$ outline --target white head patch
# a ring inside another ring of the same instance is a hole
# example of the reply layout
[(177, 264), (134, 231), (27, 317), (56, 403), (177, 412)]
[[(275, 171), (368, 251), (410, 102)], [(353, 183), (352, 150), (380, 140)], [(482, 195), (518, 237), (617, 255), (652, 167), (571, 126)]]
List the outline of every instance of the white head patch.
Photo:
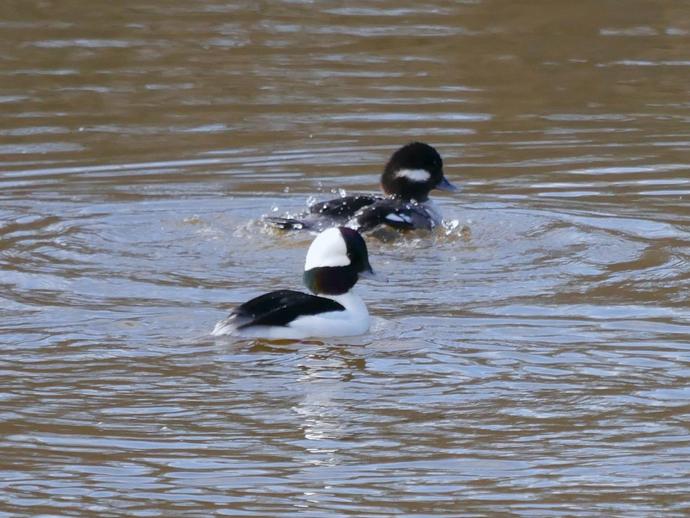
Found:
[(325, 267), (346, 266), (351, 264), (350, 260), (347, 255), (347, 247), (344, 239), (339, 229), (334, 227), (321, 232), (313, 241), (308, 250), (305, 262), (305, 271), (317, 267)]
[(420, 183), (427, 182), (431, 178), (431, 174), (427, 170), (423, 169), (401, 169), (395, 172), (395, 177), (402, 177), (406, 178), (411, 181)]

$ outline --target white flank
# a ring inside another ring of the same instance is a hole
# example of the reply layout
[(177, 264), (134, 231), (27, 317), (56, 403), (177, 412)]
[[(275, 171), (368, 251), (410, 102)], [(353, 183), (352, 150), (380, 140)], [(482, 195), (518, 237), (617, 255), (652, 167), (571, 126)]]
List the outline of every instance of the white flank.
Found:
[(411, 181), (421, 183), (426, 182), (430, 179), (431, 175), (427, 170), (423, 169), (399, 169), (395, 174), (396, 177), (402, 177), (406, 178)]
[(214, 336), (229, 335), (244, 337), (275, 339), (296, 339), (326, 337), (351, 336), (363, 334), (369, 329), (370, 319), (366, 306), (360, 297), (351, 292), (342, 295), (327, 297), (336, 301), (345, 307), (345, 311), (335, 311), (312, 315), (306, 315), (298, 317), (286, 326), (252, 326), (238, 330), (226, 321), (219, 322), (213, 332)]
[(311, 337), (324, 337), (351, 336), (365, 333), (369, 328), (370, 318), (365, 304), (359, 296), (351, 291), (342, 295), (334, 296), (327, 296), (345, 307), (345, 311), (337, 311), (313, 315), (306, 315), (297, 318), (286, 326), (295, 333), (294, 338)]
[(325, 267), (346, 266), (351, 263), (347, 255), (347, 246), (338, 228), (333, 227), (322, 232), (313, 241), (307, 253), (304, 270), (306, 271), (316, 267)]

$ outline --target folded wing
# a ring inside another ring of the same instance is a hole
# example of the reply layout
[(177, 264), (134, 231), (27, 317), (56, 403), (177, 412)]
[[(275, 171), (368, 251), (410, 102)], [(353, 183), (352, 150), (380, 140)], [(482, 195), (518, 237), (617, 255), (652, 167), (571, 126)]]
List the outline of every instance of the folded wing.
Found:
[(232, 320), (233, 328), (242, 329), (251, 326), (285, 326), (301, 315), (315, 315), (328, 312), (345, 310), (344, 306), (333, 300), (291, 290), (279, 290), (256, 297), (232, 310), (226, 322)]
[(315, 231), (322, 230), (331, 226), (345, 223), (359, 210), (378, 201), (381, 197), (370, 195), (353, 195), (317, 203), (309, 207), (309, 211), (293, 218), (287, 217), (265, 217), (264, 221), (276, 228), (284, 230), (308, 230)]
[(380, 225), (385, 225), (400, 230), (423, 229), (430, 230), (433, 225), (429, 216), (423, 206), (412, 202), (407, 202), (397, 199), (382, 199), (374, 203), (364, 207), (358, 211), (354, 218), (355, 228), (362, 232), (370, 230)]

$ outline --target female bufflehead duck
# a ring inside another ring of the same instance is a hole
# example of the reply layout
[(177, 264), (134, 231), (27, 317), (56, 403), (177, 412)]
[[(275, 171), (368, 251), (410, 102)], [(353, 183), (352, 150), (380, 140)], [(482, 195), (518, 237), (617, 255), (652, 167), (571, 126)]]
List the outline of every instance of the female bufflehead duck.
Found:
[(212, 334), (275, 339), (298, 339), (310, 337), (328, 337), (358, 335), (366, 332), (369, 327), (369, 317), (367, 309), (362, 299), (351, 291), (359, 278), (373, 276), (373, 271), (370, 265), (365, 241), (358, 232), (350, 228), (334, 227), (321, 232), (312, 243), (306, 257), (303, 279), (306, 286), (314, 295), (291, 290), (281, 290), (268, 293), (250, 300), (232, 310), (227, 318), (217, 323)]
[(382, 189), (387, 196), (373, 195), (353, 195), (314, 204), (309, 207), (309, 212), (298, 218), (267, 217), (266, 221), (278, 228), (289, 230), (299, 230), (304, 229), (315, 230), (336, 224), (342, 224), (362, 232), (371, 230), (383, 224), (399, 230), (423, 229), (430, 230), (442, 222), (440, 213), (436, 210), (429, 199), (429, 192), (433, 189), (454, 191), (458, 189), (444, 177), (441, 155), (431, 146), (420, 142), (413, 142), (402, 147), (393, 154), (386, 165), (380, 181)]

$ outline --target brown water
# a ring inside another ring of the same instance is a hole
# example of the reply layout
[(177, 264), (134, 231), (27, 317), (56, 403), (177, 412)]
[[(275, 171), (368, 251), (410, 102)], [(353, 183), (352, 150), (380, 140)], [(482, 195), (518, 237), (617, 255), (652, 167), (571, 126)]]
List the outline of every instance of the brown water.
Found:
[[(103, 2), (9, 0), (0, 7), (0, 233), (1, 335), (0, 512), (4, 516), (511, 516), (680, 516), (690, 514), (690, 151), (690, 3), (679, 1), (580, 1), (272, 2), (173, 1)], [(309, 236), (275, 235), (260, 224), (261, 215), (301, 210), (310, 198), (324, 199), (337, 189), (376, 190), (381, 165), (396, 147), (414, 138), (434, 144), (445, 158), (447, 176), (465, 189), (455, 196), (437, 195), (448, 224), (438, 234), (391, 243), (369, 238), (372, 265), (390, 279), (388, 284), (361, 283), (360, 291), (376, 319), (371, 334), (358, 338), (287, 344), (212, 339), (208, 333), (230, 306), (272, 288), (298, 288)]]

